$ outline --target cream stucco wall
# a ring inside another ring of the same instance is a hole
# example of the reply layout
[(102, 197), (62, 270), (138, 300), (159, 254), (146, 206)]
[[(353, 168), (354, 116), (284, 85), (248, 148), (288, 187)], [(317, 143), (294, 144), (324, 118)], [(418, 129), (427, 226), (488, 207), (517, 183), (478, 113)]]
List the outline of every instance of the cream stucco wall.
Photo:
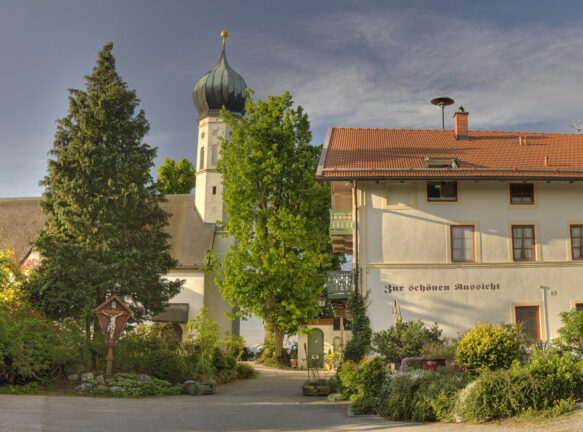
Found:
[[(359, 260), (362, 273), (362, 287), (370, 292), (369, 314), (373, 328), (377, 330), (391, 326), (393, 297), (397, 296), (405, 320), (422, 319), (428, 323), (437, 322), (450, 337), (471, 327), (478, 321), (514, 321), (514, 306), (538, 304), (542, 340), (556, 337), (560, 322), (559, 313), (570, 309), (583, 295), (583, 288), (578, 281), (583, 280), (583, 261), (571, 260), (569, 224), (583, 224), (583, 187), (581, 183), (557, 182), (534, 182), (535, 205), (509, 205), (509, 182), (493, 181), (459, 181), (457, 202), (427, 202), (425, 182), (402, 182), (359, 182), (361, 204), (359, 215)], [(475, 225), (475, 263), (451, 262), (450, 226), (458, 224)], [(514, 262), (512, 255), (511, 225), (535, 225), (536, 262)], [(473, 290), (455, 290), (456, 284), (474, 286)], [(421, 291), (421, 285), (435, 285), (437, 290)]]
[(172, 270), (166, 277), (167, 279), (174, 280), (183, 280), (185, 281), (180, 292), (169, 301), (172, 303), (189, 303), (188, 320), (195, 318), (204, 304), (205, 274), (199, 270)]

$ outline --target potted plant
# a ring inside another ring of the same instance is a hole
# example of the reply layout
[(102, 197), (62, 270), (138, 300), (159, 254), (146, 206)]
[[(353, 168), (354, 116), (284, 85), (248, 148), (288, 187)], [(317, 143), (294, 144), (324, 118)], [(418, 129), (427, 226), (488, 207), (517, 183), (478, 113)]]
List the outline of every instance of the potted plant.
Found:
[(455, 357), (455, 344), (448, 343), (448, 341), (441, 343), (430, 343), (425, 345), (423, 349), (423, 369), (435, 371), (439, 367), (445, 367), (447, 363), (452, 361)]
[(335, 352), (331, 352), (329, 349), (328, 353), (325, 358), (328, 371), (330, 371), (337, 368), (339, 360), (339, 353)]
[(290, 367), (295, 368), (299, 367), (298, 366), (298, 355), (297, 344), (291, 347), (289, 358)]

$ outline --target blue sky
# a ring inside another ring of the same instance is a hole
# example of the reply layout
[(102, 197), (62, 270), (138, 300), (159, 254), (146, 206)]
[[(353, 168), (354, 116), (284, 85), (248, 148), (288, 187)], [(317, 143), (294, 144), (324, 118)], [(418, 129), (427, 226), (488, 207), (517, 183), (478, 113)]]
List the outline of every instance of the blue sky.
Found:
[(55, 120), (67, 114), (67, 88), (83, 88), (83, 76), (90, 73), (100, 48), (112, 40), (119, 72), (131, 89), (135, 89), (152, 127), (145, 141), (159, 148), (157, 164), (166, 156), (176, 159), (195, 157), (196, 113), (190, 96), (195, 82), (217, 63), (220, 51), (220, 32), (225, 24), (230, 34), (227, 49), (229, 61), (259, 98), (289, 90), (310, 116), (315, 144), (322, 143), (328, 126), (439, 129), (440, 117), (438, 109), (428, 103), (431, 98), (445, 93), (457, 101), (446, 113), (446, 127), (453, 128), (451, 114), (461, 104), (470, 112), (470, 129), (571, 132), (570, 124), (583, 125), (581, 96), (583, 88), (583, 5), (577, 1), (469, 1), (442, 0), (374, 1), (219, 1), (85, 0), (21, 1), (4, 0), (0, 6), (0, 60), (2, 67), (0, 83), (0, 197), (37, 196), (43, 191), (37, 185), (46, 172), (46, 155), (52, 144)]
[(47, 152), (51, 149), (57, 119), (67, 115), (67, 88), (84, 88), (83, 76), (89, 74), (104, 43), (113, 41), (118, 70), (130, 88), (135, 89), (152, 127), (145, 141), (158, 148), (158, 166), (164, 157), (195, 159), (196, 115), (191, 96), (194, 84), (218, 61), (221, 45), (219, 34), (225, 25), (229, 33), (227, 52), (230, 65), (240, 73), (258, 97), (281, 94), (287, 89), (310, 116), (315, 144), (322, 144), (328, 126), (437, 129), (441, 127), (440, 111), (428, 101), (443, 93), (457, 102), (446, 111), (446, 128), (453, 128), (452, 113), (461, 104), (470, 112), (469, 129), (531, 131), (573, 133), (570, 124), (583, 125), (583, 5), (580, 1), (496, 0), (437, 0), (377, 1), (355, 0), (282, 1), (252, 0), (242, 1), (150, 0), (2, 0), (0, 6), (0, 197), (38, 196), (43, 192), (38, 183), (46, 173)]

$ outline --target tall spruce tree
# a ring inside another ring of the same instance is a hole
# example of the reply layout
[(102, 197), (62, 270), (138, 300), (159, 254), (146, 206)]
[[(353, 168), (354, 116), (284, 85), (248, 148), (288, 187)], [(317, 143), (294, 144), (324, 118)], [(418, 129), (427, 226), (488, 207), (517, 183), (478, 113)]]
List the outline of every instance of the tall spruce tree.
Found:
[(294, 111), (291, 97), (288, 92), (279, 97), (270, 96), (266, 101), (247, 99), (245, 116), (239, 119), (224, 109), (222, 115), (231, 129), (230, 139), (223, 142), (217, 168), (222, 175), (224, 204), (228, 218), (226, 228), (236, 241), (224, 258), (216, 281), (224, 297), (241, 309), (241, 313), (251, 313), (263, 319), (266, 331), (266, 341), (272, 349), (271, 356), (281, 358), (283, 338), (286, 333), (296, 333), (298, 327), (309, 323), (316, 315), (317, 298), (322, 291), (325, 279), (324, 269), (333, 263), (328, 232), (330, 200), (329, 186), (315, 183), (315, 174), (321, 149), (312, 146), (308, 117), (299, 106)]
[(112, 53), (113, 43), (108, 43), (102, 49), (91, 75), (85, 77), (86, 90), (70, 90), (68, 115), (57, 121), (57, 129), (48, 164), (48, 173), (40, 184), (46, 187), (41, 204), (46, 222), (34, 245), (44, 258), (27, 287), (33, 299), (52, 318), (89, 316), (88, 312), (111, 295), (116, 294), (130, 303), (135, 319), (139, 320), (159, 311), (165, 302), (179, 291), (181, 283), (160, 278), (176, 264), (168, 252), (168, 234), (163, 231), (169, 216), (158, 205), (164, 199), (156, 190), (150, 171), (157, 150), (142, 142), (149, 129), (149, 125), (142, 110), (137, 111), (139, 100), (117, 73)]

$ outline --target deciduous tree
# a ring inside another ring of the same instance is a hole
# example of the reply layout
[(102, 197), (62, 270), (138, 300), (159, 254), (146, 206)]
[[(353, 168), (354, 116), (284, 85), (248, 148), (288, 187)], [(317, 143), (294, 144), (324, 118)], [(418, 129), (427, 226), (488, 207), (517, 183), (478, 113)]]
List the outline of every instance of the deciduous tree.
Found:
[(231, 131), (230, 139), (223, 141), (217, 168), (222, 175), (224, 189), (223, 198), (228, 218), (225, 229), (235, 238), (235, 244), (225, 256), (216, 281), (224, 297), (241, 309), (241, 314), (253, 314), (263, 319), (266, 331), (266, 341), (273, 350), (272, 357), (280, 358), (284, 334), (296, 332), (299, 326), (309, 323), (315, 317), (317, 298), (322, 290), (325, 277), (323, 270), (331, 263), (328, 232), (330, 199), (329, 187), (314, 182), (320, 149), (312, 145), (308, 117), (299, 106), (294, 110), (291, 96), (287, 92), (278, 97), (271, 96), (266, 100), (247, 100), (245, 117), (239, 118), (226, 111), (221, 112)]
[(88, 312), (114, 293), (129, 302), (137, 320), (160, 311), (166, 301), (178, 292), (181, 283), (160, 278), (176, 264), (168, 252), (167, 235), (163, 230), (169, 216), (160, 207), (161, 196), (157, 193), (150, 171), (157, 150), (142, 142), (150, 127), (142, 110), (137, 110), (139, 100), (117, 73), (112, 52), (113, 44), (108, 43), (103, 48), (91, 75), (85, 77), (86, 90), (70, 90), (68, 115), (59, 120), (46, 176), (41, 183), (45, 188), (41, 205), (46, 219), (34, 245), (44, 258), (27, 287), (33, 301), (51, 318), (90, 316)]
[(184, 158), (177, 163), (173, 160), (169, 158), (165, 158), (162, 165), (158, 169), (158, 175), (157, 188), (160, 193), (165, 194), (189, 194), (195, 186), (195, 171), (193, 165), (188, 159)]

